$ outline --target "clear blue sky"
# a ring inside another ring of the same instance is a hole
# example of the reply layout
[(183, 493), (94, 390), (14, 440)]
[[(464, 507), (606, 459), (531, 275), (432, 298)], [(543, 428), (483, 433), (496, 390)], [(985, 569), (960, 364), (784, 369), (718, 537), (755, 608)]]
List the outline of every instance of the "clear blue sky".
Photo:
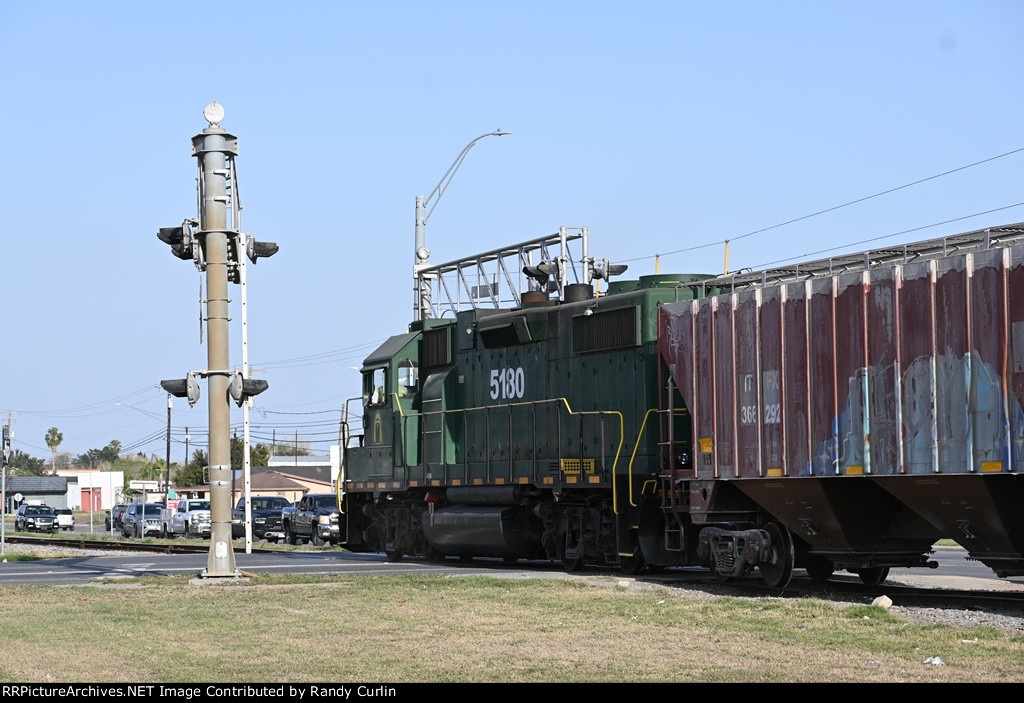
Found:
[[(156, 230), (196, 215), (195, 166), (189, 140), (206, 126), (202, 107), (216, 99), (227, 111), (222, 127), (239, 137), (238, 174), (245, 232), (280, 243), (280, 253), (250, 270), (250, 361), (270, 383), (253, 412), (255, 441), (306, 439), (321, 453), (337, 435), (340, 407), (359, 390), (356, 368), (378, 342), (405, 329), (411, 315), (414, 196), (427, 195), (468, 140), (499, 127), (513, 134), (478, 142), (433, 214), (426, 233), (436, 263), (554, 233), (563, 224), (590, 228), (592, 255), (630, 263), (630, 276), (654, 273), (654, 254), (663, 254), (660, 271), (721, 271), (724, 239), (732, 239), (729, 268), (866, 248), (859, 241), (966, 217), (890, 240), (902, 242), (1024, 220), (1024, 206), (980, 214), (1024, 202), (1024, 152), (1015, 153), (870, 200), (741, 239), (742, 235), (1024, 148), (1024, 4), (1018, 0), (777, 2), (587, 1), (451, 2), (77, 2), (2, 0), (0, 14), (4, 155), (0, 178), (4, 342), (0, 375), (0, 411), (11, 411), (17, 449), (48, 459), (44, 433), (52, 425), (64, 432), (62, 450), (77, 454), (118, 439), (126, 449), (165, 456), (166, 396), (157, 382), (207, 365), (199, 338), (199, 273), (156, 239)], [(174, 403), (172, 460), (184, 460), (184, 427), (192, 427), (192, 448), (204, 446), (207, 421), (205, 396), (193, 410), (181, 399)], [(237, 324), (230, 348), (234, 365), (241, 364)]]

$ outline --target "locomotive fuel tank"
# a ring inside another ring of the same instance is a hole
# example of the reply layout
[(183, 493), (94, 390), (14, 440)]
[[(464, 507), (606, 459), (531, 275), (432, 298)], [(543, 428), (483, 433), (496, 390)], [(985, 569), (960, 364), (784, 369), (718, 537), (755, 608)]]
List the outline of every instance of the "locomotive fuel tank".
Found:
[(516, 506), (456, 505), (422, 513), (422, 531), (429, 545), (442, 554), (448, 556), (468, 556), (499, 557), (508, 559), (529, 558), (544, 558), (544, 552), (541, 546), (541, 529), (538, 518), (526, 509)]

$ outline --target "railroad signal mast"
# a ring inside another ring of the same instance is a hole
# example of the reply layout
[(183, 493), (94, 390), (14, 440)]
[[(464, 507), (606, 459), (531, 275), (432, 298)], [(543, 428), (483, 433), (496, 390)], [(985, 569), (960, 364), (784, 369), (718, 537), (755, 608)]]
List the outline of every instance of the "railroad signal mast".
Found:
[[(258, 258), (273, 256), (279, 249), (274, 242), (259, 242), (241, 232), (239, 199), (234, 159), (238, 152), (238, 139), (218, 126), (224, 115), (223, 108), (215, 101), (206, 106), (203, 113), (210, 126), (192, 138), (192, 152), (198, 162), (198, 219), (186, 219), (180, 227), (160, 228), (157, 237), (169, 246), (176, 257), (194, 262), (198, 270), (206, 272), (207, 294), (205, 314), (208, 350), (207, 369), (188, 372), (186, 378), (161, 381), (161, 385), (170, 395), (187, 398), (192, 406), (199, 398), (198, 376), (207, 377), (210, 438), (208, 467), (211, 507), (211, 542), (205, 577), (238, 577), (232, 545), (231, 518), (233, 477), (230, 460), (230, 401), (234, 400), (241, 405), (268, 387), (267, 381), (249, 379), (247, 359), (240, 372), (229, 368), (229, 282), (242, 284), (244, 301), (246, 256), (254, 265)], [(245, 344), (243, 311), (243, 350)]]

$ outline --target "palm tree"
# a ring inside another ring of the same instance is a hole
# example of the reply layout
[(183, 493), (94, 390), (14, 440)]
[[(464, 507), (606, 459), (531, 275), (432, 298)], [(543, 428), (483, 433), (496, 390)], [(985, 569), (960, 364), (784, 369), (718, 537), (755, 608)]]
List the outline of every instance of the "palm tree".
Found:
[(47, 432), (45, 436), (45, 442), (52, 452), (53, 456), (51, 470), (55, 471), (55, 461), (57, 450), (63, 439), (63, 434), (55, 427), (51, 427)]

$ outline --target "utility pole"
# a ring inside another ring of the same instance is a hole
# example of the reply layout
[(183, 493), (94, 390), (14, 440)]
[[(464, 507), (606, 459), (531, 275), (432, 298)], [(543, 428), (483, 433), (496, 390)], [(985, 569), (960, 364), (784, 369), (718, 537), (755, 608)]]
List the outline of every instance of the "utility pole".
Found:
[(206, 376), (208, 385), (209, 441), (209, 478), (211, 509), (211, 540), (207, 566), (201, 577), (238, 577), (232, 545), (231, 521), (232, 479), (230, 444), (230, 400), (241, 402), (267, 389), (267, 381), (254, 380), (230, 368), (229, 341), (229, 282), (240, 283), (240, 258), (246, 255), (255, 265), (256, 259), (273, 255), (279, 249), (275, 243), (255, 241), (241, 232), (240, 205), (234, 159), (238, 152), (238, 139), (219, 127), (225, 111), (217, 102), (205, 106), (204, 116), (210, 125), (192, 139), (192, 153), (198, 160), (198, 188), (199, 220), (185, 220), (180, 227), (161, 228), (157, 238), (171, 246), (172, 253), (180, 259), (192, 259), (199, 270), (206, 272), (207, 370), (189, 372), (186, 378), (161, 381), (162, 387), (175, 397), (187, 397), (191, 406), (200, 398), (195, 375)]
[(2, 493), (2, 500), (3, 504), (0, 508), (0, 561), (6, 562), (5, 543), (5, 537), (6, 515), (8, 499), (6, 487), (6, 483), (7, 467), (9, 464), (11, 452), (10, 444), (13, 434), (10, 424), (10, 414), (7, 423), (3, 426), (2, 433), (2, 461), (0, 461), (2, 474), (0, 477), (0, 493)]
[(173, 401), (173, 397), (168, 393), (167, 400), (167, 420), (166, 443), (166, 455), (165, 478), (164, 491), (165, 489), (165, 504), (169, 497), (170, 485), (169, 481), (170, 475), (171, 451), (171, 425)]

